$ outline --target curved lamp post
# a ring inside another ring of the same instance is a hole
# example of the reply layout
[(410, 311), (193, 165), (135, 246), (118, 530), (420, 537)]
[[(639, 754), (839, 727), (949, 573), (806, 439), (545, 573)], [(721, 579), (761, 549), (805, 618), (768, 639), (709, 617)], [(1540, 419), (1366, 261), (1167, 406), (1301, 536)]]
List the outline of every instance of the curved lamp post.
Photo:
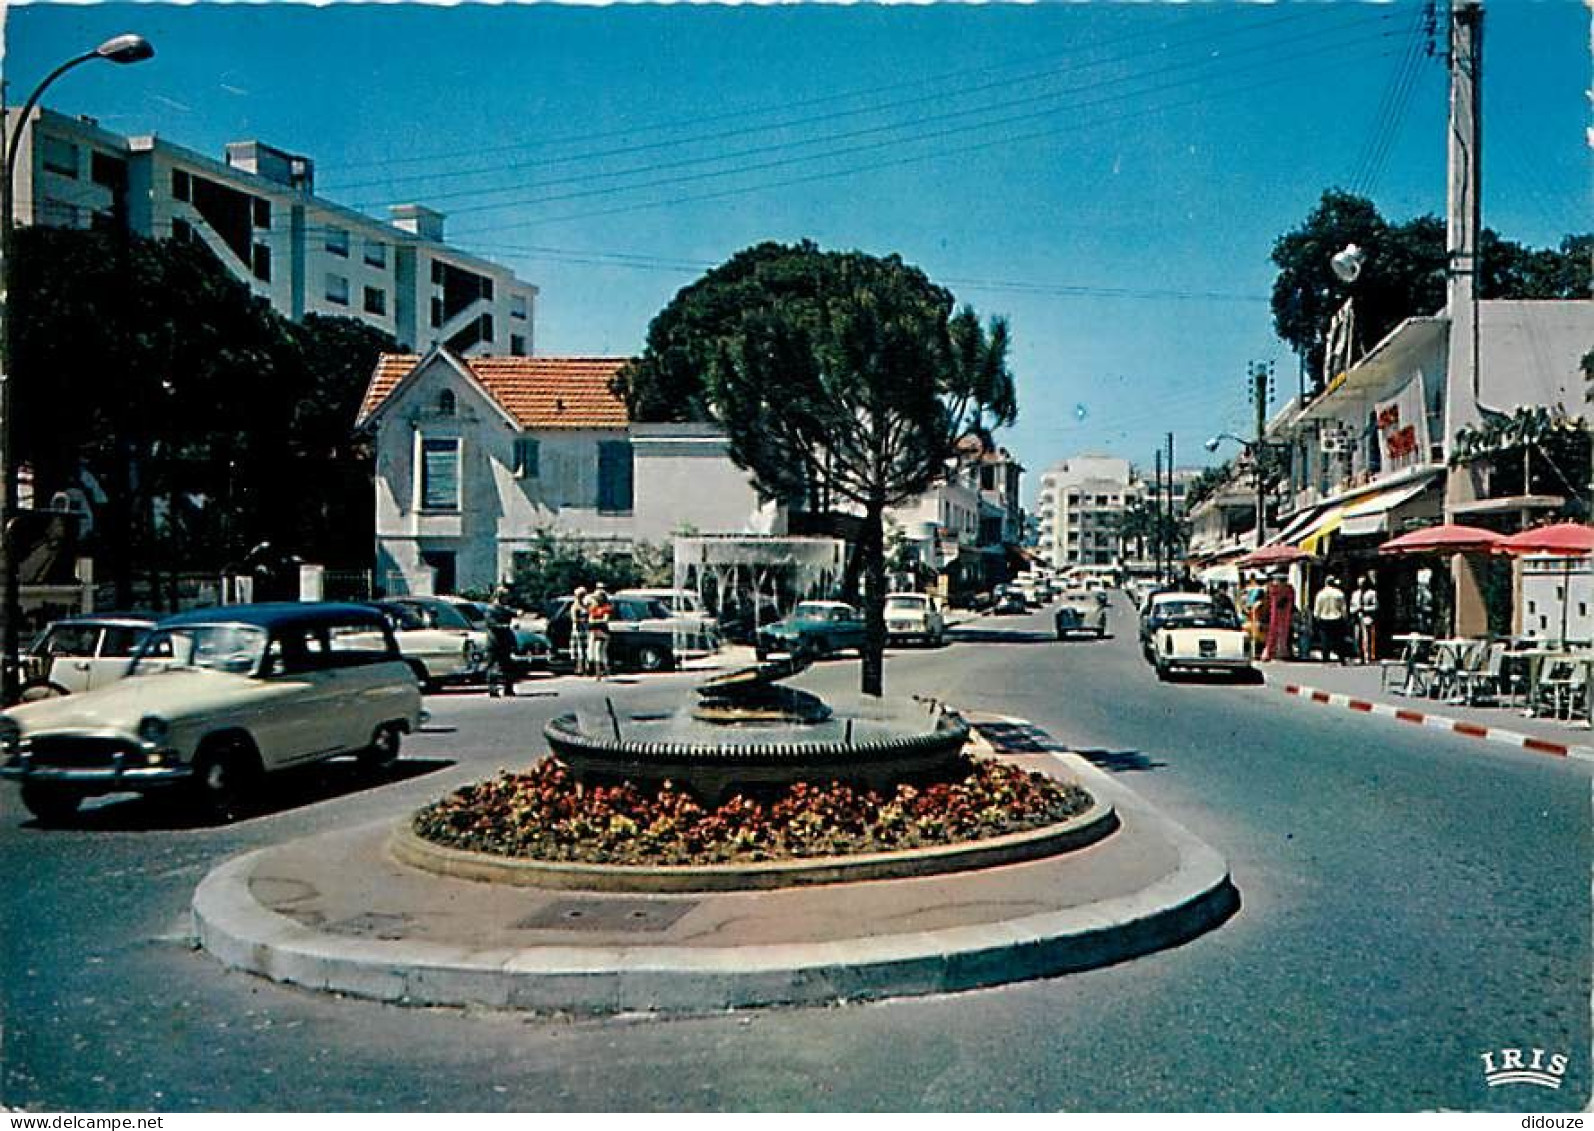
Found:
[[(15, 135), (6, 136), (6, 116), (0, 112), (0, 137), (4, 142), (0, 167), (0, 487), (4, 487), (0, 503), (0, 703), (8, 705), (17, 700), (20, 614), (18, 563), (14, 541), (18, 496), (17, 471), (12, 442), (13, 428), (10, 329), (7, 307), (13, 224), (13, 186), (15, 161), (21, 138), (29, 123), (29, 117), (47, 89), (66, 72), (85, 63), (101, 60), (128, 65), (152, 58), (154, 50), (149, 42), (136, 34), (121, 34), (105, 41), (93, 49), (59, 64), (33, 89), (18, 115)], [(0, 111), (3, 107), (4, 83), (0, 80)]]
[(1203, 447), (1209, 452), (1216, 452), (1224, 439), (1229, 439), (1240, 445), (1245, 453), (1252, 457), (1255, 480), (1255, 514), (1256, 548), (1261, 549), (1265, 535), (1266, 514), (1265, 509), (1265, 475), (1260, 450), (1266, 445), (1260, 440), (1247, 440), (1229, 432), (1221, 432), (1206, 440)]

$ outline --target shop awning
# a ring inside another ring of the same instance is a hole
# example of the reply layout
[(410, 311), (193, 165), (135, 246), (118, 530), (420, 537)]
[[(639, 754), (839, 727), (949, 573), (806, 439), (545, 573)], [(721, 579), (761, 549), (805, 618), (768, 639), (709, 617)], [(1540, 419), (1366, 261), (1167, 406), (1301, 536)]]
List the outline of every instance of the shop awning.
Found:
[(1324, 540), (1331, 534), (1339, 529), (1346, 511), (1347, 507), (1330, 507), (1322, 512), (1295, 536), (1295, 542), (1301, 549), (1310, 554), (1317, 555), (1322, 551)]
[(1345, 508), (1340, 529), (1345, 536), (1363, 536), (1384, 533), (1390, 531), (1390, 518), (1393, 511), (1423, 493), (1432, 483), (1431, 478), (1382, 492), (1357, 502)]
[(1297, 545), (1303, 532), (1328, 509), (1319, 507), (1306, 510), (1299, 514), (1279, 532), (1268, 538), (1267, 545)]

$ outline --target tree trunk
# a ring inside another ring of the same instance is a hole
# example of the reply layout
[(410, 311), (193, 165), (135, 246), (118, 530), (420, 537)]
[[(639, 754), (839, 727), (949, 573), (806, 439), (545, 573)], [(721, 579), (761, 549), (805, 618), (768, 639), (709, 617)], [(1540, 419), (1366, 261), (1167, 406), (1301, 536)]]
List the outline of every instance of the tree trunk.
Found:
[(865, 622), (865, 643), (862, 651), (861, 690), (863, 694), (878, 697), (883, 694), (883, 665), (886, 637), (884, 613), (886, 572), (885, 568), (883, 530), (884, 501), (871, 500), (866, 507), (862, 534), (859, 549), (863, 562), (864, 576), (863, 607)]

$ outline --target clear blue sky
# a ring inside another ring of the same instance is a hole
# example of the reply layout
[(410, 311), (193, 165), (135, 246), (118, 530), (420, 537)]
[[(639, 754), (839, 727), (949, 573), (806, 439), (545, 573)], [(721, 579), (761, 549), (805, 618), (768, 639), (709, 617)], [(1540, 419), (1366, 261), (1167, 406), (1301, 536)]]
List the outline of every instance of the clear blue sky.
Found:
[[(446, 212), (450, 239), (508, 265), (542, 289), (538, 352), (625, 354), (640, 349), (648, 321), (679, 287), (744, 245), (770, 238), (903, 255), (983, 312), (1010, 316), (1022, 419), (1004, 439), (1032, 471), (1079, 450), (1110, 451), (1147, 465), (1165, 430), (1175, 432), (1180, 464), (1209, 462), (1200, 442), (1217, 430), (1245, 428), (1244, 373), (1248, 360), (1276, 358), (1281, 397), (1295, 389), (1295, 360), (1271, 332), (1269, 247), (1332, 185), (1365, 189), (1390, 219), (1443, 210), (1445, 82), (1441, 60), (1420, 55), (1420, 4), (1218, 3), (1203, 5), (1089, 3), (1031, 6), (784, 7), (45, 6), (11, 9), (6, 76), (23, 93), (56, 62), (124, 29), (145, 33), (159, 54), (138, 67), (84, 66), (54, 88), (47, 104), (129, 134), (153, 133), (218, 158), (226, 141), (253, 138), (314, 157), (322, 195), (384, 215), (386, 204), (417, 199)], [(1593, 227), (1589, 148), (1590, 13), (1578, 0), (1490, 0), (1485, 20), (1485, 224), (1536, 245)]]

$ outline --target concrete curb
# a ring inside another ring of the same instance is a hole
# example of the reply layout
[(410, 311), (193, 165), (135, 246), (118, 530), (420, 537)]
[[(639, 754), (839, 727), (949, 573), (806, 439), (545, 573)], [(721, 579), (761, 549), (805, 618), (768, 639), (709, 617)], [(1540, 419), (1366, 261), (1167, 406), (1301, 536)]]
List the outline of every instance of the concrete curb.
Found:
[(235, 858), (215, 868), (196, 889), (192, 909), (199, 944), (229, 966), (295, 985), (399, 1003), (426, 1005), (473, 1005), (596, 1013), (639, 1011), (699, 1012), (780, 1004), (815, 1004), (963, 990), (1109, 965), (1186, 941), (1223, 922), (1240, 904), (1223, 858), (1188, 832), (1158, 815), (1120, 784), (1075, 755), (1056, 754), (1092, 793), (1139, 820), (1155, 822), (1178, 856), (1174, 870), (1138, 892), (1079, 907), (975, 926), (820, 943), (731, 947), (545, 947), (491, 951), (431, 943), (342, 937), (319, 932), (262, 907), (248, 888), (252, 870), (269, 848)]
[(941, 875), (1025, 861), (1077, 850), (1108, 836), (1119, 825), (1112, 803), (1098, 799), (1084, 813), (1056, 824), (983, 840), (904, 851), (847, 857), (834, 856), (749, 864), (658, 867), (555, 862), (500, 856), (448, 847), (417, 836), (406, 819), (396, 823), (387, 849), (394, 859), (415, 869), (455, 878), (553, 890), (645, 894), (707, 892), (764, 891), (792, 887)]
[(1501, 728), (1456, 719), (1293, 683), (1275, 684), (1269, 683), (1287, 694), (1319, 704), (1341, 707), (1354, 711), (1393, 719), (1552, 756), (1584, 761), (1594, 761), (1594, 747), (1566, 744)]

